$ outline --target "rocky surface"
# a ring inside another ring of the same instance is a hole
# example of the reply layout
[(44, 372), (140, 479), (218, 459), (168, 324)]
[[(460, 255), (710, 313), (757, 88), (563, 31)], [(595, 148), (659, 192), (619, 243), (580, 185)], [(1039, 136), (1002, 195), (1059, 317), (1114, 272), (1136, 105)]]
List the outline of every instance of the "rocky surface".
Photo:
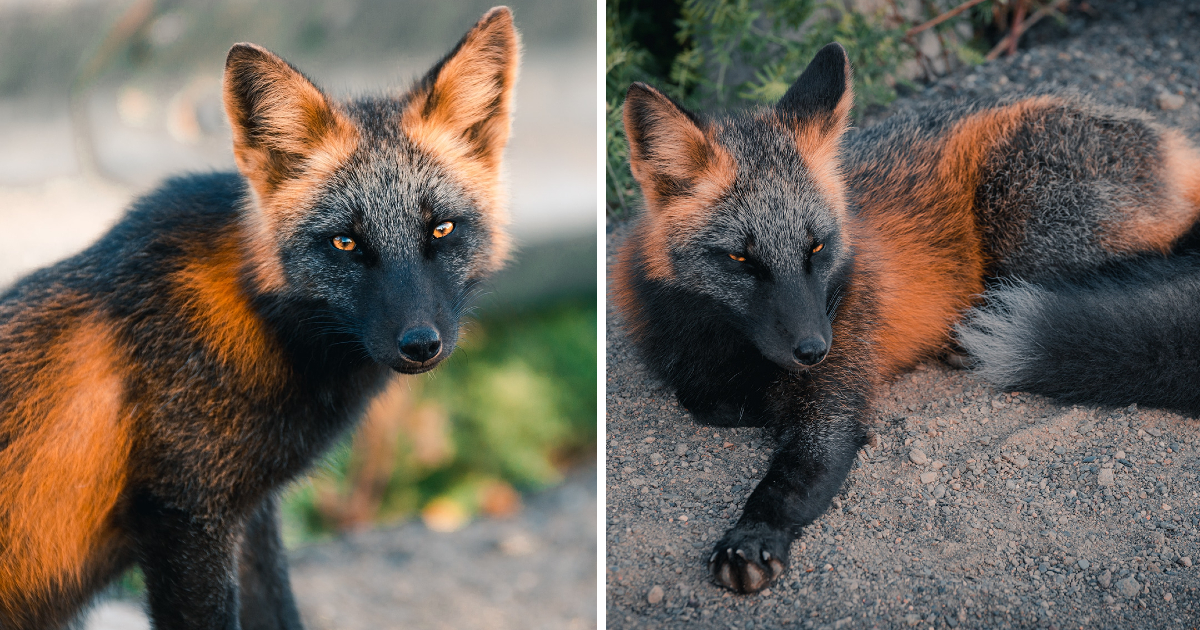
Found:
[[(607, 386), (606, 609), (609, 628), (672, 627), (730, 628), (1003, 627), (1194, 628), (1200, 621), (1200, 421), (1156, 409), (1063, 406), (1043, 397), (998, 390), (965, 372), (930, 363), (898, 379), (878, 399), (873, 419), (880, 447), (864, 451), (831, 511), (816, 521), (792, 547), (791, 566), (772, 588), (754, 596), (735, 596), (711, 584), (705, 564), (711, 546), (738, 517), (743, 502), (764, 471), (772, 448), (761, 430), (698, 426), (640, 363), (610, 304), (607, 322)], [(951, 97), (1020, 92), (1051, 87), (1076, 89), (1103, 102), (1140, 107), (1200, 141), (1200, 4), (1092, 2), (1094, 17), (1076, 36), (1022, 51), (1014, 57), (958, 72), (862, 121), (866, 126), (895, 111)], [(609, 251), (623, 239), (624, 225), (610, 225)]]
[[(335, 541), (302, 547), (291, 552), (291, 580), (307, 628), (311, 630), (382, 630), (404, 628), (483, 630), (586, 630), (597, 627), (596, 528), (596, 469), (592, 467), (574, 472), (563, 485), (528, 498), (525, 509), (509, 520), (477, 520), (457, 532), (437, 533), (418, 523), (349, 534)], [(116, 600), (102, 603), (90, 613), (85, 630), (137, 630), (150, 627), (138, 601)]]

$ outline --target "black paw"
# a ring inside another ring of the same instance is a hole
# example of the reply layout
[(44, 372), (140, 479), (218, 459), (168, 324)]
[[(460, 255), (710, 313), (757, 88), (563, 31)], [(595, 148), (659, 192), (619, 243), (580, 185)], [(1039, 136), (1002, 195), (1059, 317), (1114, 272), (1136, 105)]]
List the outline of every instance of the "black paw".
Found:
[(717, 543), (709, 560), (709, 569), (716, 583), (739, 593), (750, 593), (759, 591), (766, 587), (776, 578), (783, 574), (786, 568), (791, 537), (765, 525), (737, 526), (731, 530)]

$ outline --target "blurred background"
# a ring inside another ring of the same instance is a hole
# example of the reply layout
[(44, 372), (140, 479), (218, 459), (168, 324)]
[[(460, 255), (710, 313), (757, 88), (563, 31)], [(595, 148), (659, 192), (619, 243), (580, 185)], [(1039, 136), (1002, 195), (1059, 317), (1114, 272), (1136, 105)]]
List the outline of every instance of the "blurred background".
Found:
[[(516, 253), (510, 266), (492, 282), (457, 353), (429, 375), (401, 380), (375, 402), (362, 429), (339, 445), (308, 478), (288, 489), (283, 504), (286, 543), (293, 549), (293, 578), (309, 627), (595, 627), (596, 243), (596, 4), (590, 0), (509, 1), (525, 45), (512, 138), (507, 154)], [(116, 221), (130, 200), (170, 173), (234, 169), (219, 87), (225, 54), (234, 41), (256, 42), (280, 54), (334, 96), (403, 90), (451, 48), (493, 2), (413, 0), (0, 0), (0, 228), (9, 245), (0, 249), (0, 287), (29, 271), (80, 250)], [(135, 604), (102, 606), (93, 616), (91, 628), (147, 627), (136, 606), (141, 578), (132, 571), (112, 595)], [(439, 566), (449, 576), (435, 592), (428, 587), (440, 578), (412, 574)]]

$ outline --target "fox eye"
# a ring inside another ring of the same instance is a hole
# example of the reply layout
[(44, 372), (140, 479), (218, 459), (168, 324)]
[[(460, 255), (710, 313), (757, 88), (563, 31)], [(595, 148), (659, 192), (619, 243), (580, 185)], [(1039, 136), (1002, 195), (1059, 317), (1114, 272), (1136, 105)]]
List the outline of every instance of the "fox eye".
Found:
[(733, 260), (739, 262), (745, 262), (747, 257), (740, 255), (731, 253), (727, 255)]
[(450, 234), (455, 228), (455, 224), (450, 221), (445, 221), (440, 223), (433, 229), (432, 234), (435, 239), (440, 239)]
[(819, 252), (823, 249), (824, 245), (823, 243), (818, 242), (811, 248), (810, 253), (815, 254)]
[(357, 244), (353, 238), (343, 235), (336, 235), (331, 240), (332, 245), (336, 248), (343, 251), (353, 251), (357, 248)]

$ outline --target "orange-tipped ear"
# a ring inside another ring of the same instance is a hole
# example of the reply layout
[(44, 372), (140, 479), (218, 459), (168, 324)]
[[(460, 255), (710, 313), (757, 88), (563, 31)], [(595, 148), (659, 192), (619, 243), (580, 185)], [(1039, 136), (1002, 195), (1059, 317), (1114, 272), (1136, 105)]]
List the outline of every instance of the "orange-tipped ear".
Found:
[(640, 184), (649, 209), (662, 212), (681, 199), (714, 196), (731, 183), (737, 171), (733, 160), (721, 146), (707, 137), (696, 118), (659, 91), (641, 82), (631, 84), (627, 92), (623, 115), (626, 134), (629, 143), (631, 171)]
[(798, 152), (808, 167), (811, 175), (837, 212), (844, 212), (844, 185), (841, 178), (837, 152), (840, 139), (849, 125), (853, 99), (853, 74), (847, 53), (840, 44), (830, 43), (823, 47), (775, 107), (780, 119), (793, 130)]
[(643, 83), (633, 83), (627, 92), (623, 114), (630, 155), (630, 168), (641, 187), (648, 210), (655, 218), (642, 238), (647, 275), (656, 278), (667, 278), (674, 273), (667, 254), (670, 243), (675, 242), (705, 220), (711, 207), (734, 182), (737, 171), (736, 161), (713, 137), (713, 130), (660, 92)]
[(849, 114), (853, 105), (853, 75), (848, 55), (843, 47), (835, 42), (826, 45), (818, 52), (802, 74), (784, 95), (776, 106), (777, 111), (798, 121), (817, 123), (823, 133), (835, 132), (840, 134), (849, 122)]
[(506, 7), (496, 7), (487, 12), (448, 55), (434, 67), (412, 91), (401, 122), (403, 130), (411, 140), (457, 172), (466, 186), (474, 190), (487, 209), (502, 212), (504, 195), (500, 182), (502, 153), (509, 136), (520, 49), (519, 37), (514, 27), (511, 11)]
[(310, 161), (320, 160), (325, 168), (330, 160), (344, 159), (357, 144), (357, 133), (353, 126), (319, 89), (284, 60), (263, 48), (252, 44), (242, 43), (233, 46), (228, 53), (223, 81), (224, 105), (233, 131), (234, 153), (239, 170), (250, 182), (261, 199), (269, 198), (283, 182), (304, 174)]

